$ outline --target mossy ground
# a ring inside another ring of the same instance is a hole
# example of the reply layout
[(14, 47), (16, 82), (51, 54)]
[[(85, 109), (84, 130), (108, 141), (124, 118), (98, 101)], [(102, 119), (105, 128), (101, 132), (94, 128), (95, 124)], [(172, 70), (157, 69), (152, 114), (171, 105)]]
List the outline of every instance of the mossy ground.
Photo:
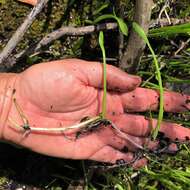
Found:
[[(138, 171), (136, 171), (129, 167), (125, 167), (106, 171), (91, 171), (91, 175), (88, 173), (90, 162), (86, 161), (73, 161), (48, 157), (33, 153), (27, 150), (16, 148), (10, 145), (0, 144), (0, 189), (5, 190), (11, 190), (25, 186), (26, 190), (33, 189), (34, 186), (40, 189), (62, 190), (63, 189), (80, 189), (83, 187), (86, 189), (123, 189), (154, 190), (158, 189), (163, 190), (185, 190), (190, 189), (190, 151), (188, 147), (182, 145), (180, 151), (175, 155), (161, 155), (150, 159), (148, 166)], [(94, 11), (103, 4), (112, 2), (112, 1), (74, 1), (50, 0), (47, 7), (43, 11), (37, 18), (29, 30), (25, 35), (23, 40), (19, 43), (13, 54), (17, 53), (36, 42), (48, 33), (67, 24), (81, 26), (85, 24), (85, 19), (92, 19)], [(163, 79), (164, 86), (173, 90), (178, 91), (182, 90), (189, 93), (190, 75), (189, 57), (190, 49), (188, 44), (175, 58), (172, 54), (179, 48), (172, 45), (171, 40), (177, 44), (188, 39), (189, 35), (185, 35), (167, 39), (151, 39), (155, 51), (162, 66), (161, 70)], [(42, 61), (60, 59), (68, 57), (76, 57), (94, 60), (101, 60), (101, 54), (97, 40), (97, 33), (83, 37), (63, 37), (44, 49), (38, 55), (27, 57), (15, 67), (11, 71), (18, 72), (26, 68), (32, 64), (38, 63)], [(22, 22), (31, 9), (31, 6), (10, 0), (0, 1), (0, 51), (3, 48), (16, 29)], [(157, 88), (157, 81), (155, 75), (151, 57), (146, 49), (138, 74), (144, 78), (143, 86), (150, 88)], [(173, 4), (168, 12), (171, 17), (182, 18), (188, 17), (190, 13), (190, 4), (187, 0), (181, 1), (172, 1)], [(118, 52), (116, 50), (118, 46), (117, 41), (118, 32), (106, 32), (106, 46), (107, 56), (111, 58), (118, 58)], [(177, 122), (189, 127), (190, 113), (176, 114), (165, 114), (164, 117), (168, 120)], [(163, 5), (165, 1), (161, 0), (156, 2), (152, 17), (154, 19), (158, 17), (159, 10)], [(130, 1), (122, 1), (127, 4), (126, 9), (126, 18), (130, 19), (132, 14), (133, 6)], [(113, 11), (112, 4), (100, 14), (109, 13)], [(156, 118), (156, 113), (151, 114)], [(89, 5), (92, 2), (93, 8)], [(149, 116), (149, 111), (145, 115)]]

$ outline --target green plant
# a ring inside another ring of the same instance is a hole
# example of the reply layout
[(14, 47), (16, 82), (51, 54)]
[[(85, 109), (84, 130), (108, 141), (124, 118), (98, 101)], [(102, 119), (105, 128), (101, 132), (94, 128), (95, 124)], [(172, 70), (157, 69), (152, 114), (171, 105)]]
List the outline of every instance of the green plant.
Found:
[[(106, 93), (107, 89), (106, 84), (106, 56), (104, 44), (104, 35), (102, 31), (99, 34), (99, 44), (102, 52), (103, 62), (103, 93), (102, 110), (102, 117), (105, 118), (106, 114)], [(111, 19), (115, 19), (118, 23), (119, 28), (121, 32), (125, 35), (128, 35), (128, 28), (124, 21), (120, 18), (115, 15), (108, 14), (106, 15), (102, 15), (97, 18), (93, 21), (93, 23), (97, 23), (103, 20), (113, 18)]]
[(134, 30), (134, 31), (142, 38), (147, 45), (153, 57), (153, 59), (156, 71), (156, 76), (158, 81), (159, 87), (160, 96), (159, 111), (157, 126), (153, 131), (152, 135), (154, 140), (155, 138), (156, 140), (156, 138), (158, 134), (163, 117), (164, 107), (163, 101), (164, 103), (163, 96), (164, 92), (162, 84), (162, 80), (159, 66), (156, 56), (153, 49), (152, 48), (146, 35), (142, 28), (136, 23), (134, 21), (132, 25)]
[(106, 77), (106, 56), (104, 44), (104, 35), (102, 31), (99, 34), (99, 42), (102, 53), (103, 59), (103, 94), (102, 109), (102, 117), (105, 118), (106, 116), (106, 96), (107, 92)]
[(148, 34), (148, 37), (153, 38), (166, 38), (181, 34), (190, 36), (190, 23), (185, 23), (187, 24), (182, 24), (174, 26), (167, 26), (159, 28), (153, 29), (150, 30)]
[(117, 21), (118, 25), (119, 28), (122, 33), (126, 36), (128, 35), (128, 28), (126, 24), (123, 19), (116, 16), (115, 13), (113, 14), (105, 14), (98, 17), (93, 21), (87, 20), (86, 22), (90, 24), (96, 24), (102, 21), (102, 20), (113, 19)]

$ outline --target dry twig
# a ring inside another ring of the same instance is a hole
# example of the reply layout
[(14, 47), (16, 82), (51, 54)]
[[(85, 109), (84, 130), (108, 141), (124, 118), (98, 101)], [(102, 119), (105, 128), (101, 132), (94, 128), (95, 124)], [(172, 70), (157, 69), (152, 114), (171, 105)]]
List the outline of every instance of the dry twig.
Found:
[(21, 57), (28, 56), (35, 53), (39, 52), (43, 47), (48, 45), (49, 44), (65, 35), (76, 36), (81, 36), (87, 34), (89, 34), (100, 31), (101, 30), (112, 30), (117, 29), (118, 26), (117, 23), (113, 23), (109, 22), (111, 23), (105, 23), (96, 25), (82, 26), (83, 27), (66, 26), (62, 27), (50, 33), (44, 37), (40, 40), (35, 47), (33, 46), (32, 46), (25, 50), (15, 55), (13, 59), (15, 64), (17, 62), (15, 61), (21, 58)]
[(150, 21), (149, 28), (154, 28), (156, 25), (157, 27), (162, 26), (162, 27), (165, 26), (173, 25), (182, 24), (189, 23), (190, 21), (190, 17), (187, 17), (182, 19), (174, 18), (170, 18), (170, 22), (171, 22), (170, 24), (167, 18), (164, 18), (152, 20)]
[(12, 52), (17, 45), (22, 39), (24, 35), (27, 30), (31, 25), (35, 19), (36, 17), (41, 11), (48, 1), (49, 0), (40, 0), (33, 8), (29, 15), (27, 16), (22, 25), (18, 28), (9, 41), (3, 50), (0, 54), (0, 71), (6, 71), (4, 70), (8, 68), (13, 66), (11, 65), (6, 65), (4, 62)]
[(35, 49), (35, 52), (39, 50), (42, 47), (47, 45), (53, 41), (59, 38), (64, 35), (77, 36), (93, 33), (102, 30), (112, 30), (117, 28), (117, 24), (115, 23), (106, 23), (104, 24), (94, 25), (79, 27), (75, 27), (71, 26), (63, 27), (47, 35), (40, 41)]
[[(95, 25), (85, 26), (79, 27), (69, 26), (65, 26), (58, 29), (50, 33), (43, 38), (37, 43), (24, 50), (17, 54), (9, 58), (7, 65), (3, 63), (4, 59), (5, 61), (22, 38), (24, 34), (35, 18), (39, 12), (40, 12), (47, 2), (47, 0), (41, 0), (33, 9), (24, 22), (18, 29), (9, 41), (6, 46), (0, 54), (0, 71), (5, 71), (5, 69), (11, 68), (19, 59), (23, 58), (32, 54), (39, 53), (42, 47), (46, 46), (56, 40), (65, 35), (75, 36), (79, 36), (92, 33), (97, 32), (101, 30), (114, 30), (118, 27), (117, 23), (107, 23)], [(120, 36), (119, 51), (120, 56), (119, 61), (121, 58), (120, 67), (128, 70), (129, 72), (133, 72), (137, 69), (140, 58), (145, 46), (144, 42), (140, 39), (136, 33), (132, 31), (129, 38), (127, 49), (122, 57), (123, 43), (122, 35)], [(169, 24), (168, 19), (164, 18), (153, 20), (149, 23), (150, 16), (151, 14), (152, 0), (142, 0), (144, 1), (137, 0), (136, 3), (134, 21), (138, 22), (141, 26), (147, 33), (148, 29), (160, 25), (165, 26)], [(180, 19), (170, 18), (171, 24), (174, 25), (189, 22), (189, 18), (185, 19)]]
[[(163, 13), (164, 13), (167, 19), (169, 24), (171, 24), (171, 21), (166, 9), (169, 8), (169, 1), (167, 0), (166, 1), (159, 14), (158, 19), (160, 21)], [(162, 25), (161, 24), (161, 26), (162, 26)]]
[(180, 45), (178, 45), (173, 41), (171, 39), (171, 44), (178, 48), (175, 52), (174, 55), (175, 56), (177, 56), (179, 53), (180, 52), (184, 50), (189, 44), (190, 40), (190, 38), (189, 38), (185, 41), (180, 41)]

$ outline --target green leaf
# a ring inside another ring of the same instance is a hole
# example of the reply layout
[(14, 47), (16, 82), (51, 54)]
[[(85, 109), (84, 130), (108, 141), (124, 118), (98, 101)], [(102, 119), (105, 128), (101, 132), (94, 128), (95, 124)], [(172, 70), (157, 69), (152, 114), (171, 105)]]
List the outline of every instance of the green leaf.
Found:
[(96, 24), (101, 21), (103, 20), (110, 19), (115, 19), (115, 16), (111, 14), (104, 14), (106, 15), (102, 15), (96, 18), (93, 22), (95, 24)]
[(162, 80), (159, 66), (156, 56), (152, 48), (146, 35), (144, 31), (137, 23), (133, 22), (132, 26), (135, 32), (142, 38), (149, 48), (151, 53), (153, 57), (154, 63), (156, 70), (156, 77), (158, 81), (159, 87), (160, 97), (159, 108), (159, 112), (157, 126), (154, 130), (153, 133), (153, 137), (155, 140), (157, 136), (160, 128), (163, 117), (164, 107), (164, 103), (162, 102), (164, 102), (163, 98), (164, 98), (163, 96), (164, 92), (162, 84)]
[(118, 23), (119, 27), (119, 28), (124, 35), (127, 36), (128, 34), (128, 28), (126, 24), (123, 20), (123, 19), (116, 17), (118, 19), (116, 19)]
[(190, 23), (185, 23), (187, 24), (183, 24), (172, 26), (167, 26), (159, 28), (153, 29), (151, 29), (148, 33), (148, 37), (154, 38), (158, 38), (159, 37), (166, 38), (182, 34), (184, 35), (188, 35), (189, 37), (190, 33)]
[(96, 10), (92, 13), (93, 16), (98, 14), (103, 10), (109, 6), (109, 3), (106, 3), (101, 6)]
[(124, 190), (124, 189), (120, 184), (116, 184), (114, 187), (115, 190)]

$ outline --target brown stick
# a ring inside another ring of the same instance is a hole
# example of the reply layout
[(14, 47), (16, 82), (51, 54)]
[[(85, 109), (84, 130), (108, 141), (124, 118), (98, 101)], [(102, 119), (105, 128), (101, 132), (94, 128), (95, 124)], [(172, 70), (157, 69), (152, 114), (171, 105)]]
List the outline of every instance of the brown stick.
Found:
[[(124, 43), (124, 36), (122, 32), (119, 32), (118, 39), (118, 59), (120, 64), (121, 59), (123, 55)], [(118, 9), (119, 17), (124, 18), (124, 10), (125, 6), (124, 2), (123, 2), (120, 0), (118, 0), (118, 7), (119, 7)]]
[(187, 17), (182, 19), (174, 18), (170, 18), (171, 23), (169, 23), (167, 18), (163, 18), (158, 20), (159, 19), (151, 20), (149, 24), (149, 28), (154, 28), (156, 26), (163, 26), (161, 27), (166, 26), (173, 25), (171, 26), (180, 24), (189, 23), (190, 21), (190, 17)]
[[(39, 43), (34, 47), (33, 46), (28, 48), (28, 49), (21, 52), (14, 56), (13, 60), (17, 60), (24, 56), (29, 55), (30, 55), (39, 51), (42, 47), (46, 46), (56, 40), (65, 35), (76, 36), (81, 36), (87, 34), (89, 34), (100, 31), (101, 30), (112, 30), (117, 29), (118, 26), (117, 23), (104, 23), (102, 24), (94, 25), (78, 27), (70, 26), (65, 26), (58, 29), (50, 33), (41, 39)], [(17, 62), (15, 61), (14, 61), (15, 63)]]
[(11, 67), (12, 65), (5, 64), (4, 62), (12, 52), (19, 42), (20, 42), (28, 28), (29, 28), (35, 19), (36, 17), (41, 11), (48, 1), (49, 0), (41, 0), (35, 5), (32, 10), (26, 18), (23, 23), (16, 31), (11, 38), (3, 50), (0, 54), (0, 71), (5, 71), (6, 69)]
[[(114, 30), (118, 28), (117, 23), (106, 23), (102, 24), (99, 24), (95, 26), (93, 25), (89, 26), (77, 27), (65, 26), (57, 30), (56, 30), (42, 38), (38, 44), (37, 42), (37, 45), (32, 46), (25, 50), (24, 50), (10, 58), (9, 57), (9, 61), (12, 63), (8, 65), (3, 65), (3, 67), (2, 69), (2, 64), (0, 64), (0, 71), (4, 70), (5, 72), (5, 68), (11, 68), (15, 63), (16, 65), (16, 61), (23, 57), (28, 56), (39, 51), (40, 51), (41, 48), (51, 43), (55, 40), (56, 40), (65, 35), (71, 35), (76, 36), (88, 34), (96, 32), (102, 30)], [(153, 27), (160, 24), (165, 26), (169, 24), (168, 23), (167, 19), (163, 19), (165, 18), (159, 20), (152, 20), (149, 25), (149, 27)], [(172, 25), (189, 22), (190, 18), (184, 19), (179, 19), (171, 18)], [(120, 53), (119, 53), (121, 56), (122, 46), (122, 40), (120, 40), (121, 44), (120, 45)], [(128, 41), (133, 42), (134, 42), (132, 34), (131, 33), (130, 39), (132, 39)], [(133, 49), (133, 52), (135, 52), (135, 49)], [(138, 13), (139, 17), (141, 16)], [(124, 60), (124, 55), (123, 58), (122, 60)], [(130, 49), (129, 46), (128, 49)], [(126, 62), (123, 63), (126, 64)], [(1, 57), (1, 53), (0, 55)]]
[[(29, 51), (27, 50), (27, 52), (34, 53), (38, 52), (42, 47), (46, 46), (56, 40), (65, 35), (78, 36), (82, 35), (89, 34), (100, 31), (101, 30), (113, 30), (117, 29), (118, 26), (117, 23), (105, 23), (96, 25), (94, 25), (78, 27), (69, 26), (65, 26), (54, 31), (50, 33), (41, 39), (40, 41), (33, 50)], [(158, 24), (164, 25), (164, 26), (168, 25), (168, 23), (167, 19), (160, 19), (159, 22), (159, 24), (157, 20), (152, 20), (149, 25), (149, 29), (151, 27), (153, 27)], [(179, 19), (171, 18), (172, 23), (173, 25), (181, 23), (189, 22), (190, 21), (190, 17), (189, 19)], [(18, 59), (23, 56), (26, 52), (26, 51), (23, 51), (15, 56), (16, 58), (17, 59)], [(121, 44), (119, 45), (121, 46), (119, 52), (123, 48), (122, 41), (123, 40), (120, 40)]]
[[(141, 56), (145, 47), (145, 44), (143, 40), (133, 31), (131, 31), (129, 38), (127, 47), (121, 59), (120, 65), (120, 69), (121, 68), (128, 71), (130, 73), (134, 73), (137, 71), (140, 59)], [(134, 17), (134, 21), (138, 23), (144, 30), (147, 34), (148, 31), (150, 18), (151, 14), (151, 10), (153, 5), (153, 1), (151, 0), (136, 0)]]
[(40, 41), (35, 49), (35, 52), (39, 50), (42, 47), (47, 45), (53, 41), (59, 38), (64, 35), (70, 35), (74, 36), (76, 35), (78, 36), (92, 33), (97, 31), (104, 30), (112, 30), (117, 28), (117, 24), (115, 23), (107, 23), (103, 24), (100, 24), (96, 26), (95, 25), (79, 27), (73, 27), (71, 26), (63, 27), (51, 33), (46, 36)]

